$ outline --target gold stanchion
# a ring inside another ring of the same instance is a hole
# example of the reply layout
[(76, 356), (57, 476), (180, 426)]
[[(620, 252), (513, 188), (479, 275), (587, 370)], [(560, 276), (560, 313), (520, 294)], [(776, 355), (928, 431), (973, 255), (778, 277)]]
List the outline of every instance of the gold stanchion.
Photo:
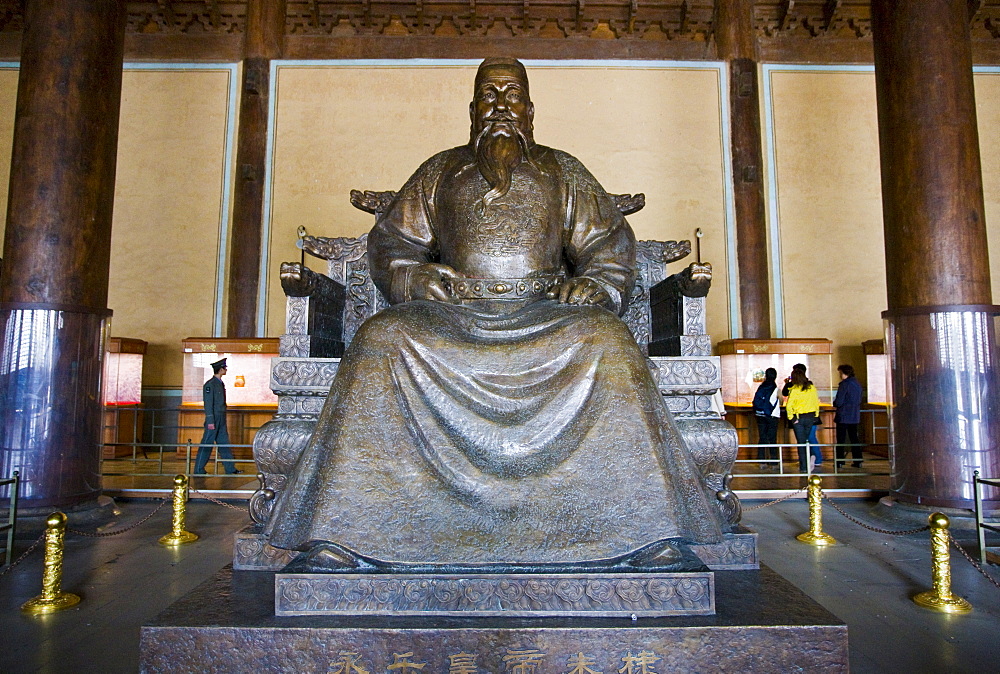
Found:
[(799, 541), (816, 546), (827, 546), (836, 544), (836, 540), (822, 531), (822, 500), (821, 477), (812, 474), (809, 479), (808, 495), (810, 530), (801, 534), (796, 537)]
[(29, 600), (20, 607), (22, 611), (31, 614), (47, 614), (71, 607), (82, 601), (78, 595), (61, 591), (62, 570), (67, 516), (60, 512), (54, 512), (47, 518), (46, 524), (42, 587), (42, 594)]
[(948, 517), (941, 513), (936, 512), (929, 515), (930, 534), (932, 553), (932, 589), (918, 594), (913, 597), (913, 601), (919, 605), (941, 612), (950, 613), (967, 613), (972, 611), (972, 605), (963, 598), (955, 596), (951, 593), (950, 555), (948, 530), (950, 522)]
[(196, 534), (185, 530), (186, 503), (187, 499), (188, 480), (185, 475), (176, 475), (174, 479), (173, 500), (172, 532), (160, 538), (159, 543), (165, 546), (177, 546), (193, 542), (200, 537)]

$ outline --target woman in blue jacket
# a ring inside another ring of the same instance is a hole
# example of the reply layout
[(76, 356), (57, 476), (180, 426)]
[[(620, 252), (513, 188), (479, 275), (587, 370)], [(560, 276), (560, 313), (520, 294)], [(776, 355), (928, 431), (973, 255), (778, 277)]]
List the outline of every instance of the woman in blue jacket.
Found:
[(859, 437), (860, 412), (862, 399), (862, 388), (855, 376), (854, 368), (848, 364), (843, 364), (837, 367), (841, 379), (833, 404), (836, 409), (835, 419), (836, 429), (836, 453), (837, 465), (842, 467), (846, 462), (846, 448), (845, 443), (850, 442), (853, 460), (852, 467), (861, 467), (863, 455)]

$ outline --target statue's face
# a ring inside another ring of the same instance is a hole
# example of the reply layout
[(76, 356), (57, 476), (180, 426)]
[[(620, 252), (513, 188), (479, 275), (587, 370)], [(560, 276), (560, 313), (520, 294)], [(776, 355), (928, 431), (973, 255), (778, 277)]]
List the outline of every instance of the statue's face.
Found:
[(532, 124), (534, 108), (528, 97), (526, 89), (521, 80), (506, 74), (497, 74), (484, 77), (477, 90), (473, 101), (470, 105), (474, 136), (491, 123), (500, 134), (508, 126), (518, 127), (527, 138), (531, 138)]

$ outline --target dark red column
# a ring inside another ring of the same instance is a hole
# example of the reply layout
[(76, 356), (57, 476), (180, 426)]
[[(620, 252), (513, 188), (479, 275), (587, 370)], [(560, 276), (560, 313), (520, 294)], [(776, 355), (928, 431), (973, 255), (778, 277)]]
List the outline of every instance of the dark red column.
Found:
[[(892, 369), (893, 498), (901, 502), (940, 507), (972, 508), (972, 472), (977, 469), (987, 476), (1000, 476), (1000, 398), (994, 317), (998, 309), (992, 303), (967, 7), (966, 0), (873, 0), (872, 5), (888, 297), (888, 309), (885, 313), (887, 349)], [(997, 493), (990, 492), (991, 507), (1000, 507)]]
[(61, 2), (27, 0), (24, 9), (24, 27), (16, 110), (0, 304), (0, 475), (19, 469), (24, 481), (22, 506), (28, 511), (86, 507), (100, 496), (101, 379), (104, 353), (111, 234), (126, 12), (124, 0), (76, 0)]
[(227, 337), (251, 337), (256, 336), (257, 299), (262, 238), (263, 203), (268, 115), (270, 61), (281, 54), (284, 35), (285, 0), (249, 0), (247, 8), (247, 23), (237, 148), (237, 171), (234, 198), (227, 327)]
[(753, 27), (753, 0), (716, 0), (715, 35), (719, 58), (727, 62), (729, 69), (729, 95), (731, 139), (742, 333), (743, 338), (766, 339), (771, 338), (767, 241), (767, 230), (764, 205), (763, 172), (756, 50), (756, 40)]

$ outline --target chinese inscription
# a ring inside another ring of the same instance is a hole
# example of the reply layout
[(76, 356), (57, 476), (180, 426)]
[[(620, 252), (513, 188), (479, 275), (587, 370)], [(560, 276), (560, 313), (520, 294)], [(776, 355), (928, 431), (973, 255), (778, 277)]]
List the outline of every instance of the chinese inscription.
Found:
[(597, 664), (594, 658), (579, 651), (576, 655), (570, 656), (567, 660), (567, 665), (572, 668), (567, 674), (603, 674), (603, 671), (590, 669)]
[(449, 656), (449, 674), (477, 674), (478, 670), (476, 663), (477, 656), (473, 654), (462, 652)]
[(535, 674), (537, 668), (546, 654), (534, 649), (529, 649), (517, 650), (507, 649), (507, 654), (503, 657), (503, 661), (507, 667), (506, 672), (513, 674)]
[(400, 654), (396, 653), (393, 654), (394, 660), (392, 664), (388, 665), (387, 669), (391, 671), (398, 671), (402, 674), (409, 674), (412, 672), (417, 672), (421, 670), (425, 667), (426, 663), (411, 662), (410, 660), (414, 655), (413, 651)]
[(624, 662), (623, 668), (618, 669), (619, 674), (658, 674), (652, 667), (655, 663), (661, 659), (652, 652), (643, 650), (634, 656), (630, 651), (620, 659)]
[[(544, 660), (551, 656), (538, 648), (524, 647), (520, 648), (506, 648), (501, 657), (505, 674), (539, 674)], [(612, 664), (609, 671), (621, 674), (662, 674), (655, 668), (662, 658), (650, 650), (640, 650), (636, 653), (630, 650), (620, 657), (621, 667), (617, 669), (617, 664)], [(363, 659), (367, 656), (355, 651), (340, 651), (327, 674), (370, 674), (368, 666)], [(599, 663), (600, 658), (590, 653), (578, 651), (565, 657), (565, 674), (606, 674)], [(384, 665), (386, 672), (397, 674), (423, 674), (429, 663), (416, 659), (414, 650), (401, 653), (392, 652), (392, 662)], [(461, 651), (447, 656), (448, 662), (447, 674), (479, 674), (483, 671), (478, 664), (479, 654)]]
[(356, 652), (346, 651), (340, 651), (339, 656), (340, 660), (336, 661), (328, 674), (371, 674), (359, 664), (360, 654)]

